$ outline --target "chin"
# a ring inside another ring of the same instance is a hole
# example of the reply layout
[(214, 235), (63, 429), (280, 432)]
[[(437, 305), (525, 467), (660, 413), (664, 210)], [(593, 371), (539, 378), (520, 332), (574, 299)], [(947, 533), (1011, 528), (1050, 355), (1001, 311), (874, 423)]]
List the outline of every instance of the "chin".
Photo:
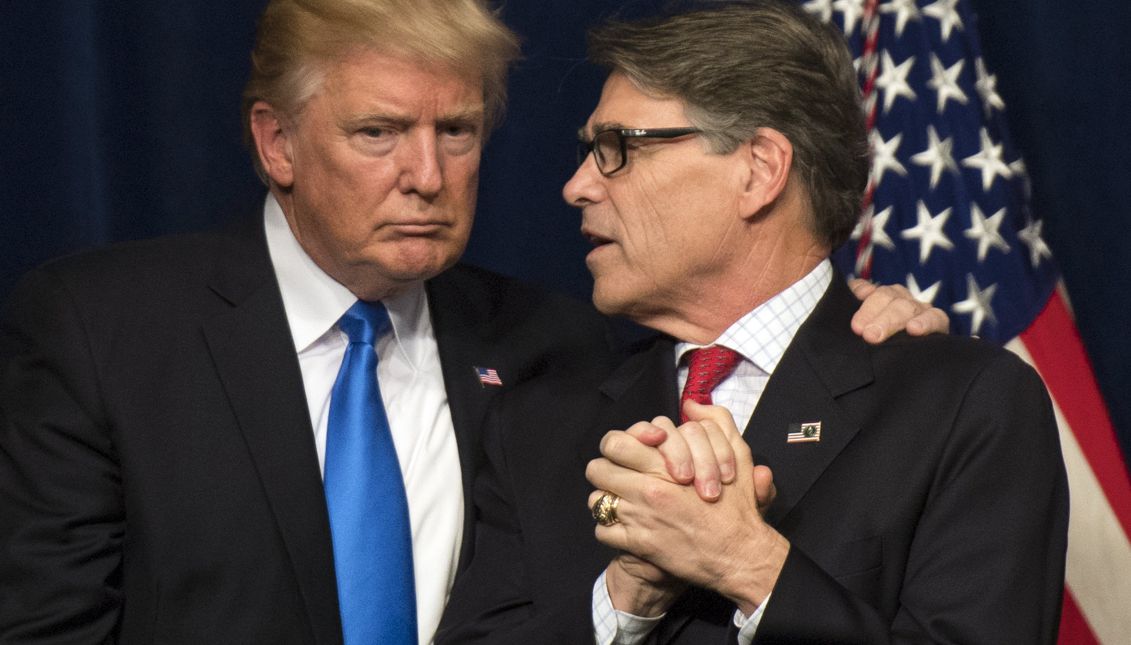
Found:
[(619, 294), (612, 290), (602, 287), (599, 281), (595, 281), (592, 296), (592, 301), (596, 309), (603, 314), (611, 316), (617, 316), (624, 315), (629, 309), (628, 305), (623, 296), (625, 294)]
[(431, 278), (454, 265), (462, 254), (463, 246), (447, 242), (417, 239), (400, 241), (391, 249), (387, 249), (376, 257), (373, 263), (381, 266), (386, 274), (404, 280), (422, 280)]

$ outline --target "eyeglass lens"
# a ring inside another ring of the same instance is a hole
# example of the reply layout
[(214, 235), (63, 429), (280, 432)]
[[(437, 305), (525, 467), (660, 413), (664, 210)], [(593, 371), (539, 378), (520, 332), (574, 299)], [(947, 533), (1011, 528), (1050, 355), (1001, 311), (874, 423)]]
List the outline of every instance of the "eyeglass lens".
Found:
[(578, 149), (578, 162), (580, 166), (591, 151), (593, 153), (598, 170), (604, 173), (612, 172), (618, 169), (623, 165), (621, 137), (619, 132), (615, 130), (606, 130), (597, 134), (592, 142), (579, 142)]

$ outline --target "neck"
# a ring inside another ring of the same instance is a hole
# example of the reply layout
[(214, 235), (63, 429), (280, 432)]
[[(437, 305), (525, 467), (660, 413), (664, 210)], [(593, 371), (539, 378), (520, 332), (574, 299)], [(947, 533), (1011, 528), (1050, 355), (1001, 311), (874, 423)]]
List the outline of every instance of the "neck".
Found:
[(711, 343), (739, 319), (801, 279), (828, 257), (828, 250), (815, 243), (803, 248), (775, 248), (765, 254), (757, 249), (751, 251), (740, 265), (704, 284), (691, 285), (682, 296), (671, 301), (684, 304), (663, 311), (632, 313), (627, 314), (637, 323), (656, 330), (683, 341), (704, 345)]

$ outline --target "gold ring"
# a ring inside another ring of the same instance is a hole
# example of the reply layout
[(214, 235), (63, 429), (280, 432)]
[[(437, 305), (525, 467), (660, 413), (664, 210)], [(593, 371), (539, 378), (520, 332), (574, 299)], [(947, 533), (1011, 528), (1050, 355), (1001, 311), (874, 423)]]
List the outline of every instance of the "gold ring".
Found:
[(618, 522), (617, 511), (617, 507), (621, 497), (609, 492), (604, 492), (594, 503), (591, 509), (592, 515), (597, 522), (603, 526), (610, 526)]

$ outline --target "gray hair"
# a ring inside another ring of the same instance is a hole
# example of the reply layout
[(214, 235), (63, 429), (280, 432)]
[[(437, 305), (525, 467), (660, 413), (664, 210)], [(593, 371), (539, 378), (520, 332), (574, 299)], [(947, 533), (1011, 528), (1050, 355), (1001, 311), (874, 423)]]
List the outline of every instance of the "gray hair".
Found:
[(712, 152), (725, 155), (753, 137), (760, 126), (775, 129), (787, 137), (793, 146), (793, 170), (804, 185), (810, 208), (809, 227), (816, 237), (834, 249), (846, 240), (857, 222), (869, 170), (869, 145), (855, 72), (843, 36), (832, 26), (824, 25), (794, 5), (772, 0), (706, 4), (687, 12), (632, 22), (612, 21), (589, 32), (589, 57), (597, 64), (625, 75), (645, 93), (684, 101), (690, 123), (702, 130)]

